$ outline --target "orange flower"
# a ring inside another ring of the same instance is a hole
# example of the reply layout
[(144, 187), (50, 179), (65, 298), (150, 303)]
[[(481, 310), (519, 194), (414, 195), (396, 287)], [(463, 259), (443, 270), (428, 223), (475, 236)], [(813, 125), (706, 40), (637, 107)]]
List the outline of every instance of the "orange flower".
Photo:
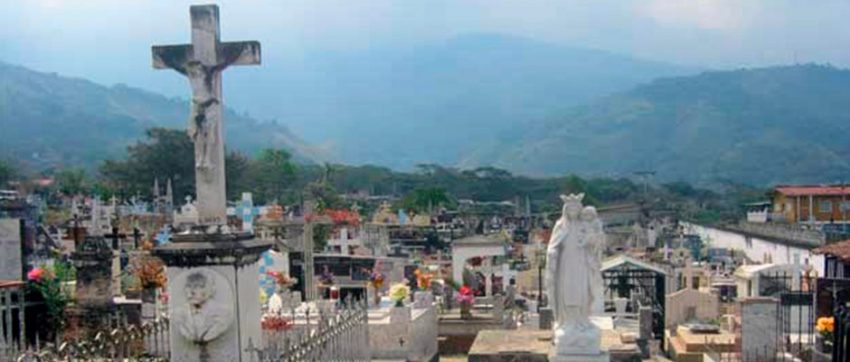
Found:
[(834, 317), (822, 317), (817, 319), (816, 330), (820, 333), (834, 333)]
[(430, 288), (432, 276), (431, 274), (421, 272), (418, 268), (415, 273), (417, 278), (417, 284), (418, 288), (424, 290)]
[(160, 288), (165, 286), (167, 282), (164, 265), (162, 261), (155, 257), (146, 256), (135, 262), (135, 275), (138, 277), (143, 288)]

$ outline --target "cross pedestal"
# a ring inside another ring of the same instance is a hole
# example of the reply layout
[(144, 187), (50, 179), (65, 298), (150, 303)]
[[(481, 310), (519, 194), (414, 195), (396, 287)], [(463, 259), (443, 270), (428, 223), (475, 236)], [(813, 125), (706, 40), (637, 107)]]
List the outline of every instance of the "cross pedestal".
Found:
[(161, 258), (167, 266), (169, 313), (171, 320), (170, 337), (171, 361), (252, 361), (255, 357), (247, 350), (249, 345), (257, 346), (262, 339), (260, 326), (261, 308), (259, 301), (259, 256), (270, 247), (270, 243), (254, 239), (251, 234), (220, 233), (216, 234), (183, 234), (174, 237), (171, 242), (154, 249), (154, 254)]

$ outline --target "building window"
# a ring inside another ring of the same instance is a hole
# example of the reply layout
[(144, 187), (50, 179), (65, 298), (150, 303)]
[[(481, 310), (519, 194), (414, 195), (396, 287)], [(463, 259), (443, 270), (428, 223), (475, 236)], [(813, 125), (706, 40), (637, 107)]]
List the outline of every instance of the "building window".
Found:
[(850, 201), (844, 201), (840, 203), (841, 207), (841, 211), (844, 212), (850, 211)]
[(821, 201), (819, 204), (819, 208), (820, 212), (825, 213), (831, 213), (833, 208), (832, 206), (832, 202), (830, 201)]

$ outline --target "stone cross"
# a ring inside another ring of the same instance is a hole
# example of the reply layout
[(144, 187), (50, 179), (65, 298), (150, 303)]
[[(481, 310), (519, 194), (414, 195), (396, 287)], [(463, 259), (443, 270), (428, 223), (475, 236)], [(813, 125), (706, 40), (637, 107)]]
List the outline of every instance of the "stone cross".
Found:
[(190, 7), (192, 38), (192, 44), (156, 46), (152, 47), (153, 67), (159, 69), (173, 69), (187, 77), (192, 89), (192, 96), (188, 128), (188, 132), (193, 141), (195, 150), (195, 167), (199, 222), (203, 225), (226, 225), (226, 209), (224, 147), (222, 131), (222, 98), (221, 75), (224, 69), (231, 65), (254, 65), (260, 63), (260, 43), (255, 41), (235, 42), (220, 42), (219, 11), (217, 5), (198, 5)]

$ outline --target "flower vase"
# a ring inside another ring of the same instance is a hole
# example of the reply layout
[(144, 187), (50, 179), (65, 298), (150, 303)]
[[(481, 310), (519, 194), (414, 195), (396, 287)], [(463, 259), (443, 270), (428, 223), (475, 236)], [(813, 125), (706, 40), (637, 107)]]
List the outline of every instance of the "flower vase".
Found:
[(460, 311), (461, 319), (471, 319), (472, 315), (471, 310), (471, 304), (467, 303), (461, 303), (460, 306)]
[(141, 290), (140, 300), (141, 298), (142, 303), (149, 303), (153, 304), (156, 303), (157, 296), (156, 294), (157, 288), (155, 287), (146, 287)]
[(140, 294), (141, 304), (141, 316), (143, 320), (151, 320), (156, 319), (157, 312), (158, 308), (157, 301), (157, 289), (154, 287), (146, 287), (141, 290)]
[(375, 288), (374, 286), (374, 302), (376, 307), (379, 307), (381, 301), (380, 288), (376, 286)]

